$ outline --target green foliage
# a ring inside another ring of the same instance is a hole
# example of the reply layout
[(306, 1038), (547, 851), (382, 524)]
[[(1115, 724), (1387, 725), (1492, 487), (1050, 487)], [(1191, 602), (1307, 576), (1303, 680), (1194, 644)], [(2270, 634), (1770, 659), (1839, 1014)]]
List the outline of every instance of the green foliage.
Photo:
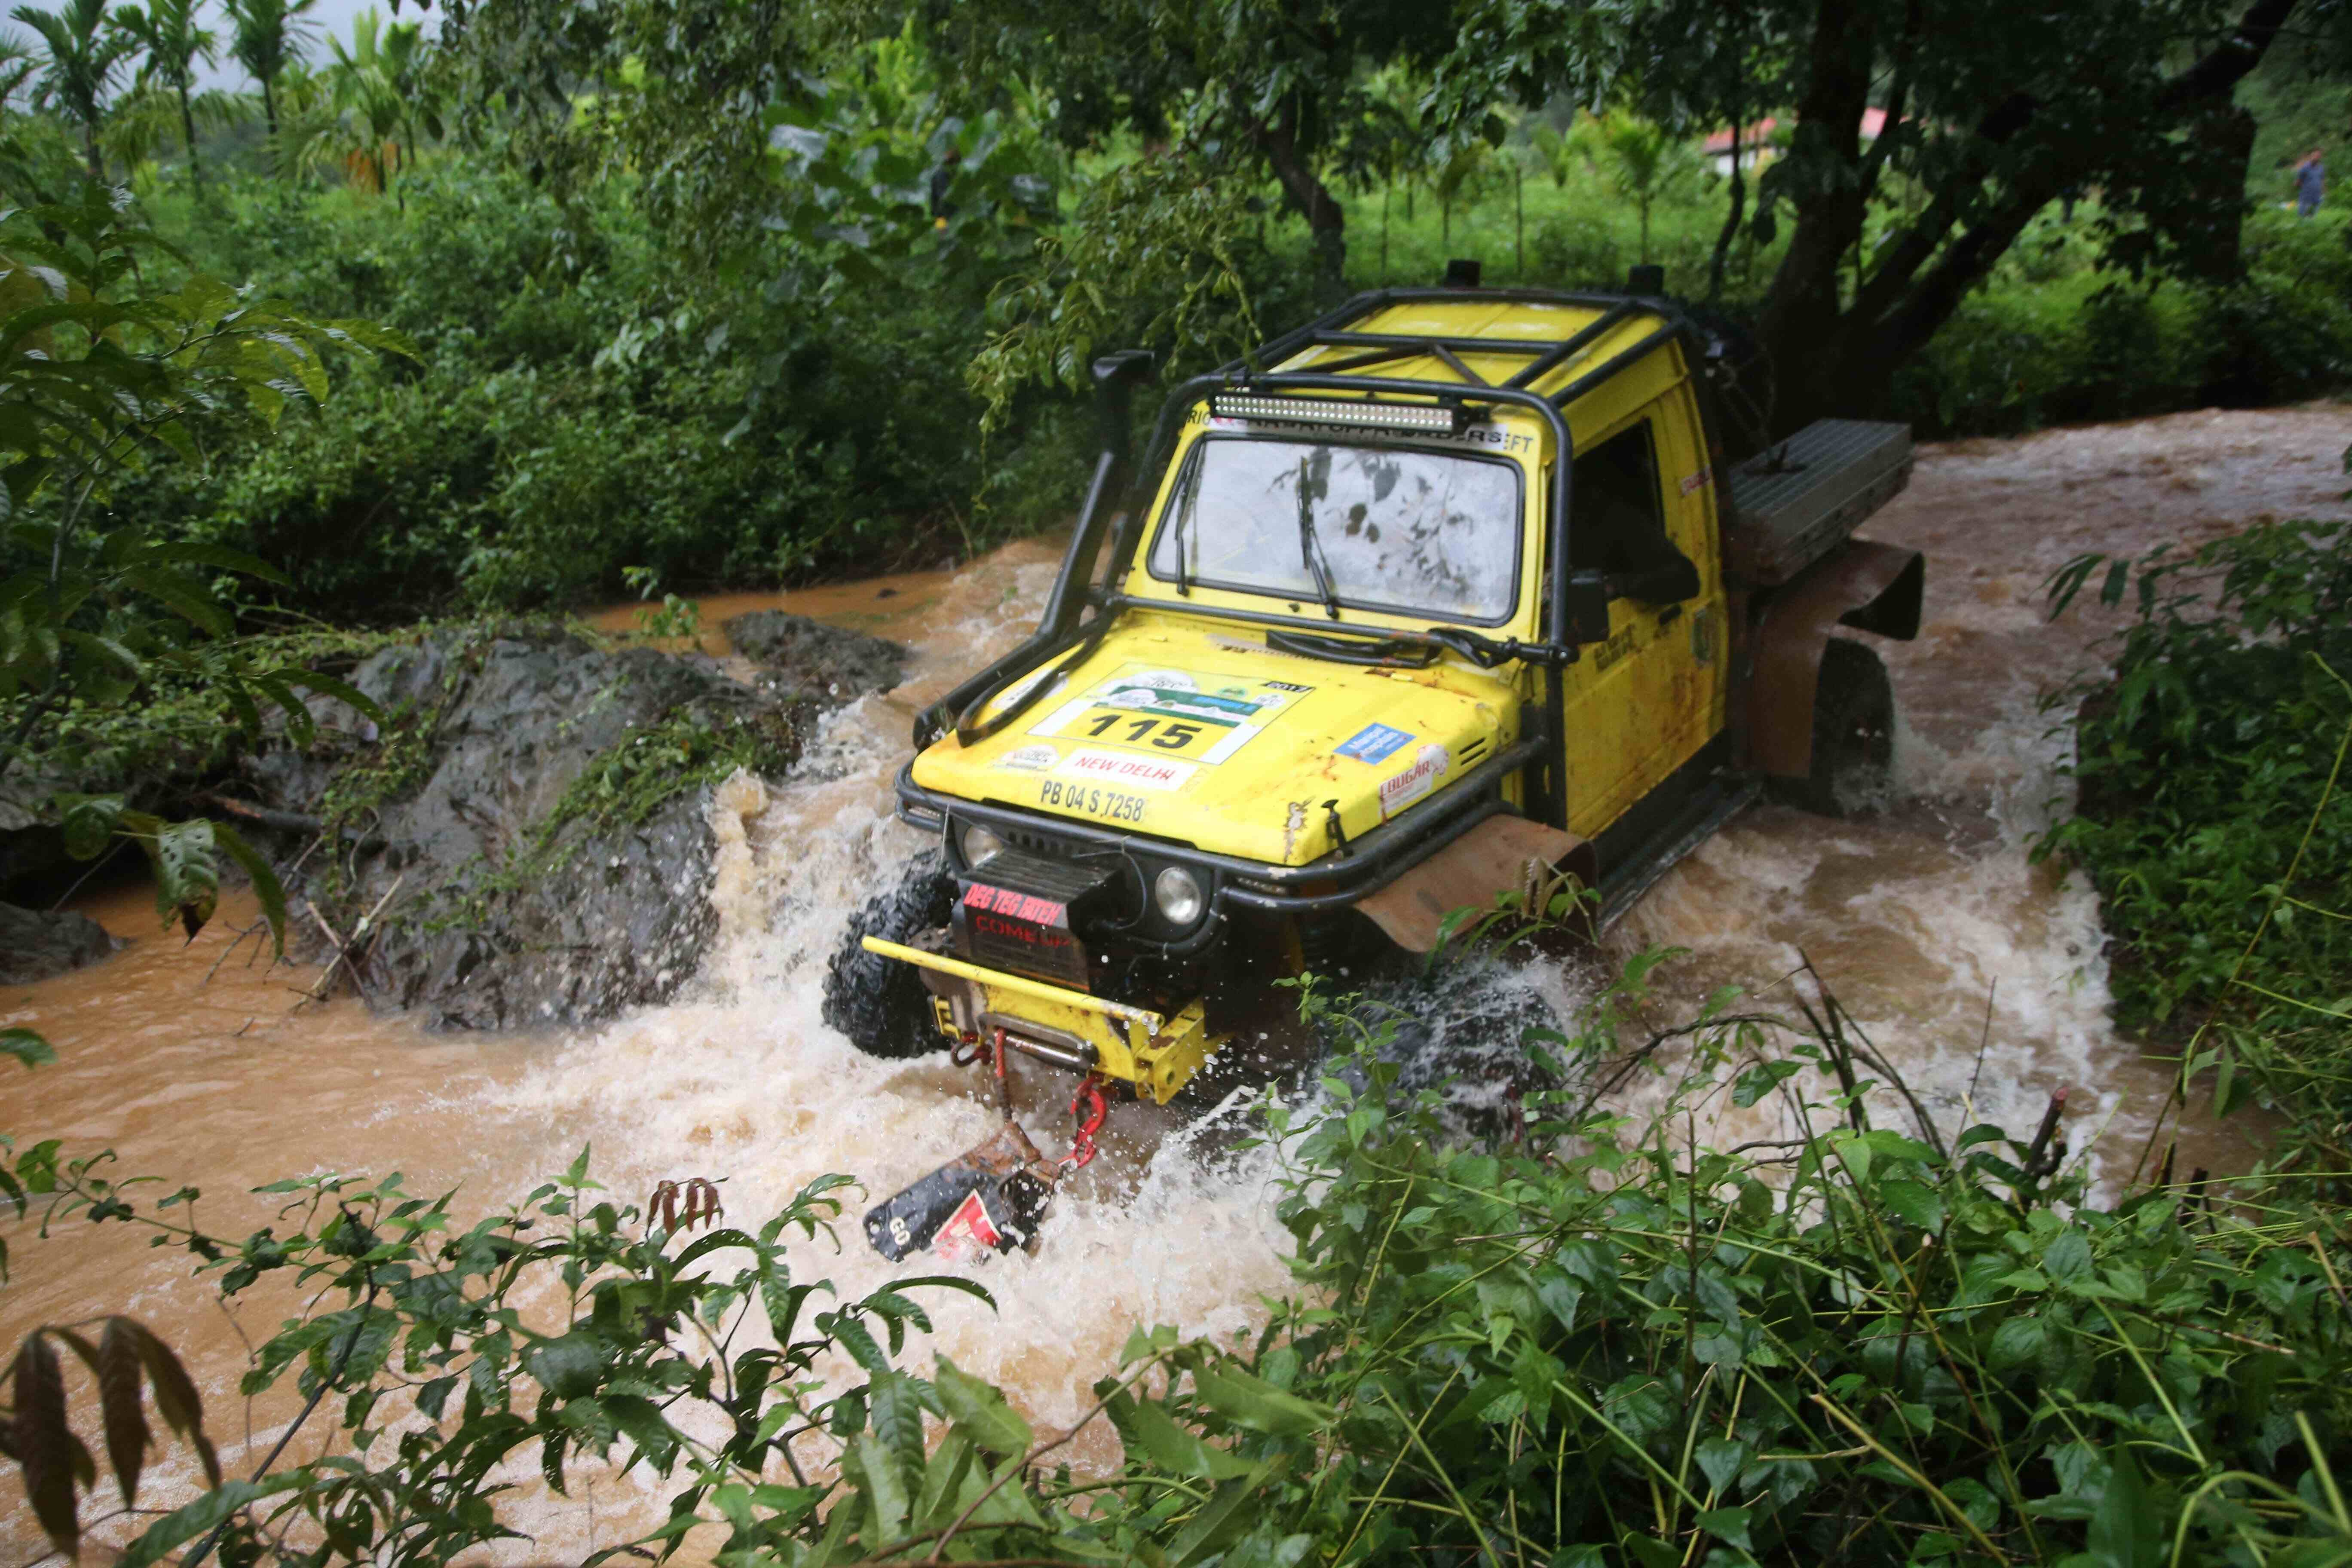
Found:
[(135, 44), (143, 58), (140, 74), (142, 86), (151, 82), (169, 96), (177, 111), (183, 149), (194, 173), (201, 170), (192, 103), (197, 64), (212, 65), (217, 57), (216, 35), (200, 25), (200, 0), (147, 0), (147, 5), (124, 5), (115, 11), (112, 25)]
[(642, 825), (673, 798), (719, 784), (739, 771), (780, 776), (799, 755), (799, 741), (787, 720), (772, 715), (716, 719), (687, 711), (635, 731), (593, 760), (559, 798), (538, 831), (541, 849), (552, 849), (559, 835), (575, 821), (600, 832)]
[[(1932, 434), (2007, 434), (2048, 425), (2123, 417), (2217, 404), (2250, 405), (2322, 395), (2352, 379), (2352, 259), (2336, 219), (2297, 224), (2289, 214), (2256, 213), (2248, 220), (2245, 280), (2231, 285), (2171, 282), (2142, 288), (2090, 270), (2055, 216), (2031, 231), (2011, 275), (1961, 306), (1952, 324), (1895, 382), (1896, 410)], [(2040, 276), (2029, 266), (2038, 257), (2051, 258)]]
[[(14, 569), (0, 583), (0, 711), (9, 724), (0, 773), (39, 752), (51, 772), (88, 764), (68, 750), (70, 722), (87, 710), (118, 710), (154, 684), (209, 693), (257, 740), (263, 700), (276, 705), (299, 740), (312, 727), (300, 690), (328, 692), (369, 711), (373, 706), (329, 675), (257, 660), (233, 638), (233, 609), (201, 569), (283, 582), (265, 563), (222, 544), (158, 538), (135, 525), (91, 526), (112, 505), (122, 472), (135, 460), (195, 460), (194, 426), (273, 426), (289, 401), (317, 402), (326, 395), (325, 350), (405, 349), (397, 338), (364, 322), (313, 320), (195, 272), (169, 290), (147, 280), (140, 256), (173, 254), (152, 233), (129, 220), (112, 194), (91, 187), (80, 205), (9, 215), (0, 231), (0, 563)], [(125, 808), (122, 797), (60, 799), (68, 851), (85, 858), (101, 853), (118, 833), (140, 844), (156, 871), (159, 908), (194, 935), (211, 916), (217, 892), (216, 849), (254, 876), (265, 912), (282, 944), (285, 900), (267, 865), (233, 830), (200, 821), (172, 824)]]
[(2118, 1020), (2162, 1032), (2210, 1043), (2183, 1064), (2184, 1080), (2217, 1066), (2216, 1110), (2231, 1110), (2258, 1080), (2332, 1171), (2341, 1171), (2342, 1126), (2352, 1115), (2344, 1068), (2352, 1061), (2352, 798), (2341, 768), (2352, 727), (2352, 530), (2338, 522), (2263, 524), (2183, 553), (2161, 550), (2137, 563), (2085, 556), (2053, 578), (2053, 602), (2060, 609), (2096, 575), (2105, 603), (2132, 602), (2137, 617), (2124, 635), (2112, 676), (2087, 692), (2075, 721), (2078, 807), (2036, 847), (2083, 865), (2100, 889), (2114, 947)]
[(1700, 161), (1689, 140), (1667, 126), (1621, 111), (1589, 120), (1578, 126), (1579, 137), (1600, 164), (1617, 196), (1633, 206), (1639, 217), (1642, 261), (1649, 262), (1651, 213), (1659, 201), (1672, 193), (1696, 185)]
[[(967, 531), (977, 495), (993, 495), (1007, 514), (992, 526), (1027, 527), (1070, 504), (1084, 470), (983, 454), (961, 371), (982, 345), (987, 294), (1018, 250), (954, 228), (903, 264), (863, 283), (785, 236), (772, 237), (760, 270), (721, 275), (683, 268), (618, 185), (567, 207), (492, 162), (449, 157), (409, 171), (400, 182), (406, 208), (243, 180), (192, 218), (191, 245), (213, 269), (256, 277), (268, 289), (384, 321), (419, 343), (419, 362), (352, 382), (317, 416), (287, 420), (268, 438), (227, 447), (206, 471), (153, 467), (132, 477), (117, 509), (173, 535), (232, 545), (278, 564), (294, 584), (279, 600), (307, 612), (376, 624), (460, 610), (557, 606), (631, 595), (625, 569), (643, 565), (680, 592), (923, 563), (1002, 537)], [(1055, 411), (1030, 396), (1008, 429), (1056, 440)]]
[[(277, 152), (283, 164), (322, 176), (341, 176), (355, 191), (404, 196), (394, 185), (402, 172), (415, 162), (419, 142), (441, 137), (442, 130), (426, 68), (428, 53), (422, 23), (384, 22), (372, 7), (353, 16), (350, 43), (330, 35), (331, 58), (287, 104)], [(265, 26), (272, 21), (266, 11), (249, 25)]]
[[(1315, 1112), (1268, 1110), (1300, 1289), (1258, 1335), (1223, 1348), (1139, 1328), (1076, 1429), (1045, 1439), (991, 1386), (939, 1356), (926, 1376), (905, 1365), (942, 1289), (987, 1298), (962, 1277), (905, 1279), (848, 1301), (810, 1268), (811, 1244), (832, 1238), (846, 1181), (823, 1177), (754, 1230), (657, 1193), (642, 1218), (591, 1180), (586, 1154), (514, 1208), (471, 1223), (393, 1178), (309, 1177), (260, 1189), (287, 1200), (276, 1223), (238, 1241), (198, 1224), (193, 1188), (159, 1199), (44, 1142), (7, 1166), (19, 1205), (41, 1203), (46, 1231), (72, 1217), (144, 1227), (234, 1296), (269, 1278), (296, 1284), (306, 1307), (254, 1352), (248, 1394), (289, 1382), (339, 1433), (148, 1525), (126, 1563), (220, 1549), (231, 1563), (454, 1562), (515, 1531), (500, 1465), (534, 1457), (550, 1489), (635, 1465), (665, 1489), (668, 1517), (630, 1544), (664, 1558), (709, 1524), (721, 1562), (1269, 1564), (1819, 1563), (2254, 1565), (2335, 1563), (2352, 1546), (2352, 1518), (2338, 1500), (2352, 1403), (2342, 1240), (2310, 1211), (2259, 1186), (2221, 1210), (2157, 1190), (2104, 1210), (2000, 1128), (1970, 1128), (1951, 1145), (1872, 1124), (1866, 1082), (1835, 1026), (1784, 1050), (1765, 1021), (1713, 1016), (1691, 1031), (1696, 1070), (1645, 1123), (1595, 1114), (1587, 1090), (1531, 1092), (1508, 1142), (1469, 1144), (1447, 1131), (1436, 1091), (1403, 1096), (1376, 1053), (1381, 1025)], [(1665, 1131), (1729, 1084), (1737, 1104), (1782, 1100), (1809, 1135), (1759, 1152), (1677, 1149)], [(1124, 1458), (1108, 1476), (1073, 1475), (1053, 1455), (1098, 1420), (1115, 1429)], [(1607, 997), (1568, 1052), (1615, 1050)], [(94, 1466), (64, 1496), (98, 1488)]]
[(1091, 358), (1115, 348), (1150, 343), (1168, 350), (1163, 374), (1174, 381), (1251, 349), (1262, 336), (1245, 257), (1251, 223), (1247, 192), (1190, 156), (1173, 153), (1118, 165), (1085, 186), (1068, 225), (1040, 239), (1033, 266), (1002, 285), (991, 308), (992, 337), (966, 374), (985, 405), (990, 427), (1003, 424), (1021, 392), (1036, 385), (1082, 389)]
[(90, 181), (102, 179), (97, 137), (108, 113), (108, 100), (128, 58), (136, 51), (136, 40), (107, 26), (108, 0), (66, 0), (54, 14), (28, 5), (19, 5), (11, 11), (12, 19), (32, 29), (40, 49), (36, 74), (30, 79), (34, 104), (57, 110), (75, 124), (81, 135)]
[[(1356, 1063), (1367, 1091), (1328, 1079), (1330, 1112), (1295, 1127), (1282, 1206), (1307, 1291), (1261, 1337), (1253, 1370), (1290, 1393), (1338, 1408), (1328, 1460), (1281, 1489), (1274, 1531), (1308, 1533), (1329, 1561), (1419, 1563), (1456, 1554), (1515, 1562), (2259, 1562), (2294, 1538), (2341, 1552), (2352, 1534), (2330, 1491), (2347, 1405), (2330, 1373), (2350, 1349), (2330, 1274), (2293, 1212), (2209, 1220), (2161, 1191), (2103, 1210), (2044, 1207), (2029, 1151), (1996, 1127), (1968, 1130), (1952, 1150), (1869, 1124), (1857, 1081), (1825, 1105), (1797, 1101), (1803, 1069), (1834, 1082), (1834, 1033), (1779, 1056), (1759, 1026), (1725, 1024), (1699, 1039), (1718, 1077), (1687, 1082), (1654, 1122), (1592, 1117), (1584, 1094), (1528, 1096), (1523, 1141), (1486, 1148), (1447, 1135), (1433, 1094), (1407, 1101), (1386, 1088), (1395, 1070), (1369, 1054)], [(1737, 1102), (1788, 1096), (1808, 1132), (1780, 1157), (1676, 1150), (1664, 1130), (1735, 1076)], [(1243, 1434), (1236, 1457), (1261, 1457), (1283, 1446)], [(1613, 1054), (1605, 1031), (1577, 1044)]]

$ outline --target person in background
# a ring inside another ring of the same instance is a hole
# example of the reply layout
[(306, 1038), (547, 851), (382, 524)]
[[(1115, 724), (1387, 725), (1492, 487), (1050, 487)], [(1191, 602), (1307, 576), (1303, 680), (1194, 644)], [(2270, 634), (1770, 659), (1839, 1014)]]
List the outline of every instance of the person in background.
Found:
[(958, 208), (947, 198), (961, 161), (961, 150), (950, 145), (944, 153), (940, 162), (930, 175), (929, 189), (929, 210), (936, 230), (944, 231), (949, 227), (949, 221)]
[(2318, 208), (2324, 198), (2326, 176), (2323, 148), (2313, 148), (2293, 169), (2296, 197), (2296, 206), (2299, 218), (2309, 219)]

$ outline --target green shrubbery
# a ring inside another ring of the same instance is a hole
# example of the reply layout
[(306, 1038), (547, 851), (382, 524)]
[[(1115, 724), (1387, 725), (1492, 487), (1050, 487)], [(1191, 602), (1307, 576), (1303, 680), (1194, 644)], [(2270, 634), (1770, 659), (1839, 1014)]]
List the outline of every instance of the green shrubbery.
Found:
[[(844, 1182), (826, 1177), (759, 1227), (688, 1233), (711, 1188), (657, 1193), (643, 1215), (603, 1194), (582, 1162), (510, 1212), (472, 1223), (391, 1181), (287, 1181), (278, 1225), (241, 1240), (205, 1233), (186, 1188), (159, 1202), (47, 1142), (16, 1153), (0, 1192), (52, 1204), (48, 1217), (146, 1226), (235, 1295), (267, 1279), (298, 1282), (308, 1307), (256, 1350), (247, 1393), (289, 1380), (343, 1436), (155, 1521), (123, 1561), (134, 1568), (217, 1539), (227, 1563), (449, 1562), (515, 1530), (498, 1467), (532, 1458), (551, 1488), (634, 1463), (664, 1479), (669, 1517), (642, 1542), (666, 1553), (693, 1528), (722, 1563), (1136, 1563), (1190, 1568), (1333, 1564), (2064, 1563), (2083, 1568), (2339, 1563), (2352, 1552), (2352, 1517), (2342, 1500), (2352, 1354), (2340, 1280), (2352, 1259), (2309, 1210), (2259, 1189), (2228, 1210), (2158, 1189), (2104, 1209), (2009, 1131), (1874, 1128), (1835, 1032), (1789, 1049), (1763, 1025), (1728, 1020), (1696, 1033), (1700, 1069), (1648, 1123), (1593, 1114), (1583, 1091), (1529, 1093), (1517, 1131), (1486, 1146), (1447, 1134), (1435, 1091), (1407, 1098), (1369, 1050), (1316, 1117), (1270, 1110), (1300, 1289), (1255, 1338), (1220, 1346), (1139, 1330), (1096, 1390), (1125, 1457), (1108, 1476), (1077, 1475), (997, 1392), (940, 1358), (927, 1375), (901, 1364), (931, 1291), (979, 1289), (962, 1278), (914, 1279), (845, 1301), (818, 1275)], [(1812, 1138), (1760, 1151), (1684, 1151), (1668, 1131), (1728, 1081), (1739, 1103), (1782, 1097)], [(46, 1525), (68, 1535), (76, 1498), (62, 1394), (20, 1403), (15, 1432)], [(19, 1367), (89, 1348), (77, 1330), (40, 1329), (17, 1353)], [(1614, 1050), (1604, 1005), (1568, 1054)], [(192, 1429), (167, 1371), (152, 1379), (169, 1425)], [(1800, 1095), (1811, 1081), (1849, 1086), (1819, 1103)], [(142, 1444), (111, 1453), (135, 1480)]]
[[(1051, 307), (1064, 241), (988, 234), (941, 241), (887, 267), (845, 268), (781, 233), (752, 260), (716, 271), (686, 266), (619, 182), (562, 204), (488, 155), (444, 153), (406, 176), (402, 201), (226, 177), (202, 204), (168, 190), (152, 199), (199, 265), (326, 313), (364, 315), (407, 334), (423, 357), (356, 376), (331, 404), (257, 443), (215, 431), (203, 467), (160, 463), (117, 486), (117, 520), (247, 551), (287, 568), (295, 584), (280, 602), (310, 614), (373, 622), (455, 610), (562, 607), (622, 595), (632, 566), (673, 589), (876, 572), (971, 551), (1066, 514), (1083, 484), (1089, 436), (1068, 374), (1093, 350), (1135, 342), (1189, 345), (1171, 374), (1322, 309), (1303, 228), (1277, 217), (1238, 216), (1248, 193), (1196, 180), (1174, 206), (1147, 176), (1127, 213), (1120, 182), (1158, 164), (1100, 171), (1083, 198), (1118, 210), (1071, 231), (1133, 252), (1115, 268), (1128, 292), (1090, 300), (1083, 323)], [(1938, 434), (2004, 433), (2051, 423), (2312, 395), (2343, 384), (2352, 353), (2352, 261), (2336, 226), (2257, 213), (2248, 230), (2249, 281), (2226, 289), (2169, 280), (2147, 289), (2092, 269), (2088, 208), (2072, 227), (2048, 214), (1924, 356), (1900, 374), (1893, 414)], [(1442, 238), (1433, 196), (1358, 195), (1350, 282), (1433, 281), (1448, 252), (1485, 255), (1491, 281), (1613, 287), (1643, 251), (1633, 220), (1590, 168), (1566, 178), (1494, 182)], [(1658, 202), (1648, 250), (1685, 295), (1703, 294), (1724, 198), (1719, 185), (1694, 178)], [(1747, 236), (1731, 249), (1727, 309), (1736, 316), (1769, 277), (1778, 252)], [(1171, 312), (1184, 288), (1219, 271), (1238, 289), (1202, 294), (1212, 321)], [(1054, 363), (1021, 353), (1021, 336), (1050, 321)], [(984, 434), (982, 391), (1010, 419)], [(1190, 227), (1178, 208), (1192, 199), (1215, 216)]]
[(930, 257), (891, 289), (848, 288), (837, 276), (800, 293), (789, 241), (778, 240), (772, 277), (707, 278), (682, 271), (618, 191), (569, 209), (494, 165), (454, 155), (408, 177), (403, 207), (349, 192), (299, 195), (255, 180), (187, 217), (198, 256), (296, 298), (317, 300), (395, 325), (420, 344), (422, 365), (375, 376), (268, 443), (223, 449), (205, 469), (157, 469), (121, 505), (143, 519), (195, 537), (232, 542), (282, 565), (295, 580), (294, 603), (310, 612), (369, 621), (457, 607), (565, 605), (622, 594), (624, 568), (644, 566), (672, 585), (777, 582), (819, 571), (876, 570), (943, 538), (954, 545), (986, 479), (961, 369), (977, 347), (981, 308), (998, 263), (971, 253)]
[[(2074, 241), (2051, 214), (2029, 232), (2011, 273), (1969, 299), (1923, 355), (1897, 374), (1895, 416), (1914, 421), (1923, 435), (2008, 435), (2052, 425), (2137, 416), (2210, 405), (2250, 405), (2316, 396), (2352, 384), (2352, 252), (2340, 220), (2298, 223), (2289, 216), (2258, 211), (2247, 222), (2246, 280), (2226, 287), (2172, 280), (2144, 286), (2064, 258)], [(2058, 253), (2038, 267), (2035, 251)]]
[(2181, 554), (2162, 551), (2138, 563), (2084, 559), (2060, 576), (2055, 588), (2060, 607), (2104, 564), (2103, 595), (2111, 604), (2131, 595), (2138, 616), (2124, 636), (2113, 674), (2089, 691), (2076, 721), (2078, 807), (2040, 847), (2080, 862), (2099, 887), (2111, 932), (2119, 1023), (2203, 1046), (2183, 1071), (2223, 1068), (2214, 1096), (2225, 1110), (2252, 1089), (2256, 1072), (2325, 1171), (2347, 1170), (2345, 1127), (2352, 1112), (2352, 779), (2343, 772), (2352, 707), (2352, 524), (2301, 522), (2261, 525)]

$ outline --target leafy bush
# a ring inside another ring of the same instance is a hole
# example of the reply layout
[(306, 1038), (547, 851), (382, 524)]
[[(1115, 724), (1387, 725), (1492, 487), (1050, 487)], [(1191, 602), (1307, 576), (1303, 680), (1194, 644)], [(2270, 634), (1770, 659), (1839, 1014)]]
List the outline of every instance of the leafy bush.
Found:
[(2340, 228), (2256, 212), (2246, 222), (2247, 279), (2225, 288), (2171, 281), (2144, 286), (2089, 270), (2000, 279), (1971, 297), (1924, 353), (1896, 374), (1894, 416), (1911, 420), (1924, 435), (2010, 434), (2051, 425), (2137, 416), (2210, 405), (2254, 405), (2316, 395), (2352, 383), (2352, 258)]
[[(874, 571), (991, 542), (973, 530), (973, 500), (993, 479), (1032, 479), (997, 452), (992, 476), (961, 370), (980, 347), (985, 297), (1009, 259), (980, 244), (936, 247), (878, 279), (818, 265), (788, 237), (775, 237), (759, 267), (719, 275), (683, 267), (615, 184), (566, 207), (494, 162), (451, 156), (408, 175), (404, 211), (348, 193), (298, 195), (257, 179), (233, 184), (185, 220), (199, 260), (305, 301), (369, 312), (414, 337), (424, 362), (357, 381), (333, 406), (257, 443), (221, 439), (205, 470), (150, 469), (124, 485), (121, 515), (271, 559), (294, 580), (282, 602), (305, 612), (373, 623), (459, 608), (564, 606), (623, 593), (625, 566), (652, 566), (672, 585), (784, 582), (824, 572)], [(1029, 526), (1069, 505), (1084, 472), (1074, 468), (1006, 498), (999, 528)], [(1004, 444), (1016, 443), (1040, 410), (1032, 398)]]
[[(1758, 1019), (1701, 1019), (1695, 1072), (1646, 1124), (1594, 1113), (1588, 1089), (1533, 1091), (1506, 1142), (1467, 1145), (1447, 1131), (1439, 1093), (1399, 1094), (1372, 1028), (1315, 1114), (1270, 1109), (1301, 1290), (1254, 1340), (1224, 1348), (1139, 1330), (1080, 1427), (1108, 1419), (1125, 1453), (1109, 1476), (1075, 1476), (999, 1393), (940, 1358), (928, 1377), (899, 1364), (929, 1290), (982, 1291), (963, 1277), (909, 1279), (845, 1302), (796, 1254), (831, 1231), (845, 1182), (824, 1177), (757, 1228), (691, 1229), (718, 1216), (710, 1183), (663, 1184), (641, 1215), (602, 1193), (583, 1159), (514, 1210), (471, 1224), (400, 1185), (333, 1176), (283, 1183), (280, 1223), (238, 1242), (202, 1231), (186, 1188), (160, 1202), (44, 1142), (18, 1155), (0, 1197), (154, 1230), (235, 1294), (272, 1275), (297, 1282), (310, 1306), (256, 1352), (249, 1392), (291, 1378), (347, 1439), (310, 1461), (230, 1483), (152, 1523), (122, 1561), (136, 1568), (217, 1536), (230, 1563), (446, 1562), (513, 1532), (498, 1467), (529, 1455), (558, 1491), (587, 1470), (639, 1463), (665, 1480), (669, 1516), (635, 1543), (665, 1555), (709, 1524), (722, 1563), (1110, 1562), (1285, 1568), (1299, 1563), (1822, 1563), (2314, 1564), (2342, 1562), (2352, 1537), (2338, 1483), (2352, 1403), (2343, 1244), (2308, 1211), (2258, 1188), (2230, 1209), (2163, 1189), (2095, 1207), (2042, 1135), (1878, 1128), (1832, 1003), (1822, 1029), (1787, 1051)], [(1730, 1079), (1737, 1103), (1784, 1099), (1803, 1137), (1728, 1152), (1676, 1149), (1667, 1131)], [(1567, 1047), (1572, 1056), (1614, 1048), (1607, 998)], [(61, 1399), (17, 1423), (60, 1452)], [(521, 1309), (525, 1300), (569, 1303), (560, 1321)]]
[[(1276, 1315), (1255, 1363), (1272, 1382), (1337, 1409), (1329, 1463), (1284, 1484), (1285, 1530), (1308, 1531), (1336, 1560), (1417, 1563), (1439, 1558), (1643, 1563), (2258, 1561), (2285, 1534), (2352, 1546), (2330, 1475), (2352, 1407), (2327, 1379), (2347, 1350), (2328, 1259), (2305, 1250), (2292, 1210), (2224, 1218), (2159, 1189), (2104, 1211), (2046, 1178), (2048, 1150), (1990, 1126), (1965, 1130), (1947, 1151), (1930, 1126), (1907, 1135), (1871, 1125), (1833, 1010), (1827, 1029), (1782, 1056), (1758, 1025), (1727, 1023), (1700, 1043), (1720, 1077), (1686, 1081), (1656, 1120), (1638, 1125), (1591, 1115), (1587, 1093), (1529, 1095), (1524, 1137), (1496, 1148), (1466, 1147), (1443, 1136), (1433, 1096), (1402, 1104), (1381, 1087), (1394, 1069), (1369, 1066), (1370, 1093), (1327, 1084), (1338, 1103), (1297, 1142), (1282, 1206), (1308, 1293)], [(1666, 1130), (1736, 1076), (1735, 1102), (1789, 1097), (1804, 1135), (1767, 1153), (1678, 1151)], [(1814, 1105), (1794, 1100), (1807, 1069), (1846, 1089)]]
[[(2219, 1032), (2216, 1047), (2187, 1064), (2192, 1073), (2230, 1056), (2266, 1075), (2272, 1098), (2297, 1120), (2302, 1136), (2339, 1149), (2352, 1099), (2346, 1088), (2352, 1040), (2343, 1026), (2352, 984), (2352, 784), (2342, 770), (2352, 720), (2352, 524), (2304, 522), (2263, 524), (2181, 554), (2161, 549), (2139, 563), (2083, 558), (2053, 581), (2059, 609), (2105, 564), (2100, 595), (2113, 605), (2131, 595), (2138, 617), (2124, 635), (2113, 674), (2087, 693), (2075, 721), (2078, 807), (2036, 849), (2078, 861), (2099, 887), (2113, 942), (2118, 1021), (2180, 1038), (2200, 1022)], [(2225, 1111), (2253, 1085), (2234, 1070), (2215, 1089)]]

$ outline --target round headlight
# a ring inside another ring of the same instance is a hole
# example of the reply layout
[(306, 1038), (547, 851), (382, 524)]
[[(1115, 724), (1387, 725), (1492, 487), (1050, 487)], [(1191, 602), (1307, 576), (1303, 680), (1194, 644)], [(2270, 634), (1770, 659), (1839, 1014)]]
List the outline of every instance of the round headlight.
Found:
[(1004, 842), (999, 836), (983, 826), (974, 824), (963, 827), (960, 843), (967, 868), (976, 868), (1005, 847)]
[(1200, 918), (1206, 905), (1199, 881), (1188, 869), (1171, 866), (1161, 870), (1154, 880), (1154, 900), (1159, 912), (1168, 921), (1179, 926), (1189, 926)]

